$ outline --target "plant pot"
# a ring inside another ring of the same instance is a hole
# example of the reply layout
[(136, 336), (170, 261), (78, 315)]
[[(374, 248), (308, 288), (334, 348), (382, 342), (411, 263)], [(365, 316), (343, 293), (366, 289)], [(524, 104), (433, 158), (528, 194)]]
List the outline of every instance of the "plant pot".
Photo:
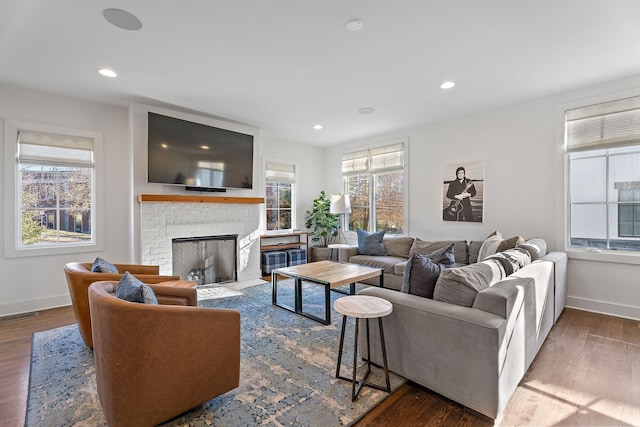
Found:
[(329, 259), (329, 254), (331, 250), (327, 247), (311, 247), (310, 250), (310, 262), (313, 262), (325, 260)]

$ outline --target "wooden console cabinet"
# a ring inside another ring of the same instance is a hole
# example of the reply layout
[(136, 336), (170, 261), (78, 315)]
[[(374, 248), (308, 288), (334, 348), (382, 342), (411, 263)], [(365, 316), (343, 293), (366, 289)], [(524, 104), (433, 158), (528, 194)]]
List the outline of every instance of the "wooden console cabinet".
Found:
[(307, 259), (309, 261), (309, 249), (308, 232), (292, 232), (290, 233), (280, 233), (264, 234), (260, 236), (260, 269), (262, 272), (262, 252), (269, 251), (297, 248), (306, 249)]

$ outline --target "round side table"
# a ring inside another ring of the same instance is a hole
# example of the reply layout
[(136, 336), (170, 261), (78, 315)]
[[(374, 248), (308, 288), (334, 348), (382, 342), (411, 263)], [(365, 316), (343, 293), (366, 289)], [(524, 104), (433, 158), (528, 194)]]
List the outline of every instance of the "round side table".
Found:
[[(386, 316), (392, 312), (393, 308), (392, 304), (388, 301), (378, 297), (359, 295), (341, 297), (335, 301), (334, 306), (335, 310), (343, 315), (343, 319), (341, 333), (338, 358), (336, 372), (336, 378), (346, 380), (352, 382), (352, 402), (356, 400), (359, 393), (364, 385), (390, 394), (391, 390), (382, 322), (382, 317)], [(366, 319), (367, 355), (370, 355), (369, 325), (369, 319), (377, 317), (379, 327), (386, 384), (386, 388), (366, 381), (371, 371), (371, 365), (370, 356), (367, 360), (367, 370), (364, 376), (361, 380), (357, 380), (356, 376), (359, 324), (358, 319)], [(351, 378), (345, 377), (340, 375), (340, 370), (344, 343), (345, 329), (347, 321), (347, 317), (351, 317), (355, 318), (355, 326), (353, 360), (353, 369)], [(356, 391), (356, 384), (358, 387)]]

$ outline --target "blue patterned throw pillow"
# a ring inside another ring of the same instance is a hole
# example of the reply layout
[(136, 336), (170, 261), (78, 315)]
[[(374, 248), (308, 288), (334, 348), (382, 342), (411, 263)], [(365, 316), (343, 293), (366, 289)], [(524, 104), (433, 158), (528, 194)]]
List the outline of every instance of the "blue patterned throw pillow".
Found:
[(93, 262), (91, 271), (94, 272), (104, 273), (117, 274), (119, 273), (117, 268), (111, 263), (99, 257), (97, 257)]
[(366, 231), (361, 229), (357, 229), (358, 249), (359, 254), (363, 255), (386, 256), (386, 251), (383, 243), (383, 239), (385, 232), (384, 230), (372, 233)]
[(127, 271), (124, 273), (117, 286), (115, 296), (121, 299), (133, 302), (148, 304), (158, 304), (155, 294), (151, 288), (136, 278)]

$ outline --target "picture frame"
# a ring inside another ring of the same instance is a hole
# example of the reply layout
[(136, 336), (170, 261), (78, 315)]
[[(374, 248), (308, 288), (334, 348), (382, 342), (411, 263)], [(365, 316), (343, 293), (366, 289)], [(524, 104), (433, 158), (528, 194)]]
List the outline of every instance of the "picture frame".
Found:
[(485, 166), (484, 162), (462, 162), (460, 163), (445, 165), (443, 173), (443, 190), (442, 197), (443, 221), (452, 222), (471, 222), (480, 223), (484, 222), (484, 186)]

